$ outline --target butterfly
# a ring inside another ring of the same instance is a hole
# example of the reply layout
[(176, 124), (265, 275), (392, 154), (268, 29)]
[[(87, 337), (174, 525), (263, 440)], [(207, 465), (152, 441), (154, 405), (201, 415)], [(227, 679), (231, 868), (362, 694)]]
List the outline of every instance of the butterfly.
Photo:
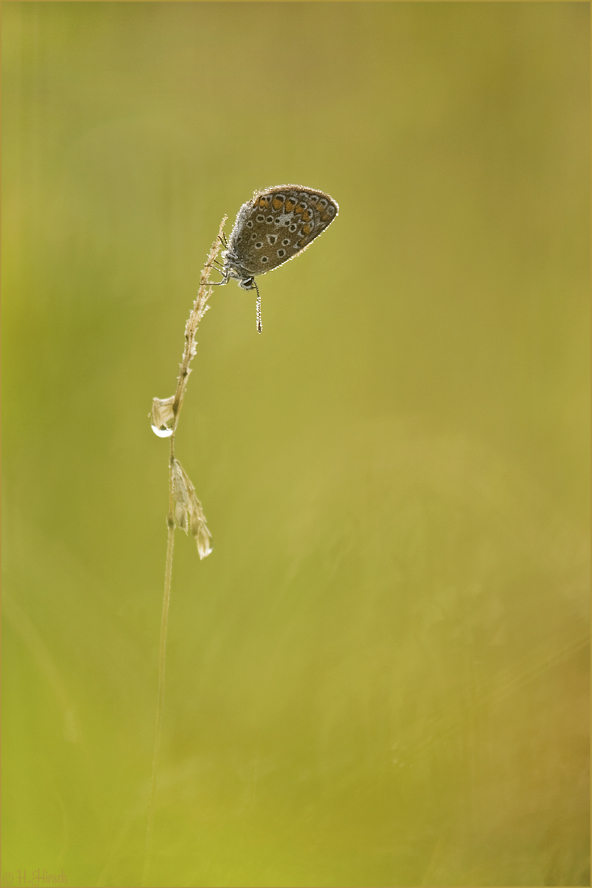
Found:
[(262, 333), (261, 314), (261, 299), (255, 277), (272, 270), (298, 255), (331, 224), (338, 214), (339, 206), (331, 196), (323, 192), (300, 185), (283, 185), (256, 192), (251, 200), (242, 205), (222, 255), (224, 263), (220, 270), (223, 278), (212, 286), (226, 285), (230, 279), (236, 279), (241, 289), (257, 291), (257, 331)]

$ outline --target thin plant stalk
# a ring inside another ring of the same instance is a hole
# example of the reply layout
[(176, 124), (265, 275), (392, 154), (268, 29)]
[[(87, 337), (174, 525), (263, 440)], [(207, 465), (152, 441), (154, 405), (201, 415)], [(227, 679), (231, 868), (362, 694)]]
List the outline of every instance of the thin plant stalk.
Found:
[(153, 429), (158, 435), (169, 437), (169, 508), (167, 518), (168, 531), (164, 589), (159, 644), (158, 690), (152, 768), (148, 803), (147, 824), (143, 868), (142, 885), (146, 885), (150, 869), (159, 760), (162, 730), (164, 698), (167, 630), (171, 590), (175, 528), (190, 529), (196, 540), (200, 559), (211, 553), (210, 536), (202, 509), (191, 482), (175, 456), (175, 436), (189, 376), (191, 372), (190, 365), (196, 351), (195, 335), (202, 319), (209, 307), (207, 302), (212, 292), (209, 276), (222, 244), (223, 229), (227, 218), (225, 215), (221, 222), (218, 236), (211, 249), (201, 274), (199, 290), (185, 328), (185, 344), (174, 396), (165, 400), (154, 398), (152, 411)]

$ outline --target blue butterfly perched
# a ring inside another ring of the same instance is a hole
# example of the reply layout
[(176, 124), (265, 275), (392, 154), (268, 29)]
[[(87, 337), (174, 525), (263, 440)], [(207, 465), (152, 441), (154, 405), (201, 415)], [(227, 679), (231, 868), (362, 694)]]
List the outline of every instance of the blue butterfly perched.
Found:
[(329, 226), (339, 211), (338, 203), (326, 193), (299, 185), (283, 185), (256, 192), (251, 200), (241, 206), (223, 255), (224, 262), (221, 272), (224, 278), (214, 286), (224, 285), (234, 278), (242, 289), (257, 291), (257, 330), (261, 333), (261, 300), (255, 277), (272, 270), (298, 255)]

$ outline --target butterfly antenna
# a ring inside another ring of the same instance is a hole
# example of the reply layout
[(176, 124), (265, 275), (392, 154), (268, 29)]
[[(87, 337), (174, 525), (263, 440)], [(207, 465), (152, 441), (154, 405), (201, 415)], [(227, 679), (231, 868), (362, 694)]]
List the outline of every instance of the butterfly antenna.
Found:
[(259, 290), (254, 280), (253, 283), (254, 287), (257, 293), (256, 310), (257, 331), (260, 335), (262, 332), (261, 307), (261, 298)]

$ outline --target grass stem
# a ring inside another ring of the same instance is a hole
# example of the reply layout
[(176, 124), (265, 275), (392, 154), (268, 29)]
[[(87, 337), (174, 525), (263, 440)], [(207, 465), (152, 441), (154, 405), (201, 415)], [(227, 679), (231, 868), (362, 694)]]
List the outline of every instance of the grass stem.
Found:
[(164, 589), (159, 642), (158, 690), (152, 767), (148, 802), (147, 823), (141, 886), (147, 886), (152, 856), (154, 824), (163, 718), (167, 630), (171, 592), (175, 527), (190, 528), (196, 539), (200, 558), (206, 557), (212, 550), (209, 544), (210, 536), (201, 507), (192, 484), (175, 457), (175, 440), (179, 417), (191, 369), (189, 365), (195, 354), (196, 348), (195, 336), (200, 322), (208, 308), (207, 302), (212, 292), (209, 282), (210, 272), (222, 244), (222, 235), (226, 217), (221, 222), (218, 236), (214, 242), (201, 273), (200, 286), (185, 328), (185, 343), (174, 398), (165, 400), (153, 399), (153, 427), (157, 433), (162, 424), (162, 412), (165, 408), (170, 416), (169, 498), (167, 546)]

